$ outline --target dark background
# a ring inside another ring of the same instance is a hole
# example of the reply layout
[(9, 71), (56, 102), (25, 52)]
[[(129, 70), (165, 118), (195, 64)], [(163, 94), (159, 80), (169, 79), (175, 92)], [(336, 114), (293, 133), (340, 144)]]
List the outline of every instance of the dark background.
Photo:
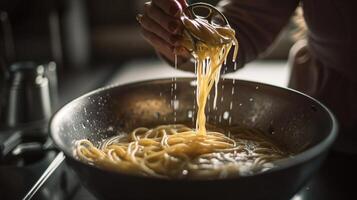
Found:
[[(0, 9), (2, 12), (2, 25), (0, 31), (0, 57), (8, 64), (15, 61), (24, 60), (29, 60), (42, 61), (53, 60), (57, 62), (62, 70), (68, 68), (83, 69), (104, 64), (120, 63), (126, 60), (156, 56), (152, 48), (141, 38), (138, 25), (135, 19), (136, 14), (141, 12), (144, 0), (55, 0), (2, 0), (0, 3)], [(286, 59), (288, 50), (292, 43), (291, 38), (283, 33), (279, 39), (279, 46), (266, 58), (281, 59)], [(205, 2), (216, 4), (217, 0)], [(7, 17), (3, 16), (7, 13)]]

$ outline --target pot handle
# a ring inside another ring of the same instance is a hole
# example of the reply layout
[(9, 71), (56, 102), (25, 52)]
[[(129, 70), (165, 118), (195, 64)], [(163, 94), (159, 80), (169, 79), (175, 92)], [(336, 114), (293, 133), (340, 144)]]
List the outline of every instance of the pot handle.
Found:
[(65, 158), (65, 156), (63, 152), (59, 152), (55, 158), (48, 167), (45, 171), (33, 186), (25, 196), (25, 197), (21, 199), (25, 200), (29, 200), (32, 199), (32, 198), (41, 187), (52, 174), (61, 164)]

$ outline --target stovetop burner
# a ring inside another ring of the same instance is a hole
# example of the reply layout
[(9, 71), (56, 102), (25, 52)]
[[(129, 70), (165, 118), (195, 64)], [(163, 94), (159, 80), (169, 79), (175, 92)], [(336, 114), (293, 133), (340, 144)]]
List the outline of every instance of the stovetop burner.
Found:
[(45, 127), (38, 127), (35, 129), (17, 129), (4, 131), (0, 131), (0, 195), (1, 199), (21, 199), (36, 180), (40, 177), (42, 173), (52, 161), (56, 155), (52, 148), (52, 142), (48, 137), (44, 136)]

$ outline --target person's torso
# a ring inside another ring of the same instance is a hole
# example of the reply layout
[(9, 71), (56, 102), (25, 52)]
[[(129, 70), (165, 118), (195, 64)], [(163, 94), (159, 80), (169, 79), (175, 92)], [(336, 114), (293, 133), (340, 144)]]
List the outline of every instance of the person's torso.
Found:
[(316, 58), (327, 67), (333, 68), (338, 71), (340, 71), (345, 74), (353, 72), (357, 72), (357, 67), (353, 66), (353, 57), (356, 56), (357, 50), (357, 45), (356, 41), (357, 33), (357, 24), (356, 22), (357, 18), (356, 1), (350, 0), (303, 0), (303, 6), (305, 19), (309, 30), (308, 36), (311, 49)]

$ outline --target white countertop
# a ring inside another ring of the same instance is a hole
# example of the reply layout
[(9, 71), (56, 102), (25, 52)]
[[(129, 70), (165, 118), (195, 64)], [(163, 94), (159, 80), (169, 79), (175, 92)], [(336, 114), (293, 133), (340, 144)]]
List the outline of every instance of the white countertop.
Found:
[[(194, 77), (193, 73), (177, 70), (170, 66), (166, 63), (162, 61), (158, 60), (137, 60), (135, 61), (128, 62), (121, 67), (121, 68), (113, 77), (109, 82), (109, 84), (122, 84), (139, 81), (146, 80), (164, 78), (176, 76), (177, 77)], [(286, 61), (257, 61), (248, 64), (243, 68), (234, 73), (227, 74), (226, 77), (253, 81), (265, 83), (278, 86), (286, 87), (288, 83), (289, 78), (290, 70)]]

